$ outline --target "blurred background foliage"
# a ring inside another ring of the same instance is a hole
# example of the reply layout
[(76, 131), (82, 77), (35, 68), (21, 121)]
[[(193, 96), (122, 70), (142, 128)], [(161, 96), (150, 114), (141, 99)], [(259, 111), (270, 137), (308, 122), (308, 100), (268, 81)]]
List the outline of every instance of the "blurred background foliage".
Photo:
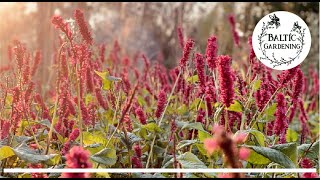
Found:
[[(252, 2), (248, 3), (238, 2), (156, 2), (149, 3), (127, 2), (15, 2), (8, 3), (2, 2), (0, 5), (0, 16), (3, 17), (0, 23), (0, 61), (1, 65), (5, 64), (7, 57), (7, 48), (9, 43), (14, 39), (18, 39), (27, 44), (29, 49), (33, 50), (40, 49), (43, 55), (42, 68), (39, 68), (44, 76), (53, 59), (53, 51), (56, 47), (58, 33), (51, 24), (51, 18), (54, 14), (58, 14), (67, 19), (72, 18), (74, 9), (79, 8), (85, 11), (85, 18), (89, 21), (94, 37), (96, 43), (103, 43), (107, 45), (107, 50), (111, 49), (116, 39), (120, 44), (122, 53), (132, 58), (137, 51), (145, 53), (152, 60), (161, 60), (169, 68), (174, 67), (181, 56), (182, 51), (179, 45), (176, 28), (182, 26), (184, 33), (184, 38), (193, 38), (196, 42), (196, 49), (204, 54), (208, 36), (216, 35), (218, 39), (219, 50), (219, 54), (227, 54), (232, 55), (233, 59), (246, 61), (249, 50), (247, 43), (248, 36), (252, 34), (255, 24), (265, 15), (271, 12), (283, 10), (295, 13), (301, 17), (308, 25), (312, 35), (312, 48), (307, 59), (302, 66), (306, 73), (309, 66), (319, 67), (319, 2)], [(240, 47), (234, 47), (229, 23), (227, 18), (229, 14), (234, 14), (237, 22), (236, 27), (239, 33), (241, 42)]]

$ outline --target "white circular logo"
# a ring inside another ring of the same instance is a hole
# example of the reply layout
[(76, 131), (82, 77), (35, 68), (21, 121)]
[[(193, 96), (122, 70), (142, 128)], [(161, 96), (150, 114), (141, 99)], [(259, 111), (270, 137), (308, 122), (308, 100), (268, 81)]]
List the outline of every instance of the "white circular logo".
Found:
[(265, 65), (273, 69), (280, 70), (285, 70), (293, 68), (300, 64), (307, 56), (309, 52), (311, 45), (311, 38), (310, 31), (306, 23), (298, 16), (292, 13), (284, 11), (276, 11), (265, 16), (259, 21), (255, 28), (253, 32), (252, 38), (252, 42), (253, 48), (257, 58)]

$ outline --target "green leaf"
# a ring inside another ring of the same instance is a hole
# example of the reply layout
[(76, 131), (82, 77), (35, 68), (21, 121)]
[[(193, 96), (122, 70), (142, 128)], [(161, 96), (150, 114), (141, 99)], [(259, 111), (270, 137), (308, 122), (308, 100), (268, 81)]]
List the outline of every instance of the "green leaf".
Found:
[(86, 94), (85, 99), (85, 104), (87, 105), (91, 102), (92, 102), (94, 98), (93, 95), (89, 94)]
[(177, 148), (178, 150), (190, 145), (195, 143), (198, 141), (196, 140), (183, 140), (179, 142), (177, 146)]
[(198, 75), (194, 75), (194, 76), (189, 77), (185, 80), (188, 80), (186, 81), (192, 84), (196, 83), (197, 82), (199, 78), (198, 79)]
[(243, 111), (243, 107), (242, 106), (238, 100), (234, 100), (233, 103), (234, 104), (231, 104), (229, 108), (227, 108), (228, 111), (241, 112)]
[(110, 90), (112, 88), (113, 82), (117, 82), (122, 80), (122, 79), (117, 77), (111, 76), (110, 76), (108, 71), (101, 72), (95, 71), (96, 74), (102, 78), (102, 89), (105, 90)]
[(161, 128), (155, 123), (151, 122), (153, 123), (148, 123), (148, 124), (141, 126), (151, 132), (155, 132), (159, 133), (162, 132)]
[(4, 146), (0, 148), (0, 161), (2, 161), (2, 160), (10, 157), (15, 155), (15, 154), (11, 147), (7, 146)]
[(38, 152), (30, 148), (24, 143), (14, 149), (12, 149), (17, 157), (21, 158), (20, 159), (30, 163), (43, 163), (49, 165), (55, 165), (59, 163), (61, 156), (57, 154), (43, 155), (39, 154)]
[(137, 142), (142, 141), (142, 139), (133, 133), (127, 132), (127, 136), (128, 140), (126, 138), (124, 132), (121, 132), (120, 135), (120, 139), (124, 144), (128, 146), (132, 145)]
[(297, 148), (297, 144), (295, 143), (289, 143), (285, 144), (280, 144), (272, 146), (271, 148), (276, 150), (280, 151), (289, 157), (292, 161), (293, 162), (296, 164), (297, 164), (297, 157), (298, 153)]
[(197, 156), (190, 152), (187, 152), (183, 154), (178, 156), (177, 158), (178, 162), (182, 165), (182, 168), (187, 169), (187, 168), (200, 169), (205, 169), (208, 167), (200, 160), (199, 160)]
[(137, 96), (137, 100), (140, 106), (145, 107), (146, 103), (147, 104), (143, 97), (141, 96)]
[(261, 84), (261, 80), (255, 80), (253, 83), (253, 90), (256, 91), (260, 88)]
[(271, 161), (266, 157), (262, 155), (251, 149), (250, 152), (250, 154), (246, 161), (253, 164), (260, 165), (265, 165), (270, 163)]
[(261, 132), (257, 130), (253, 129), (249, 130), (237, 131), (235, 134), (235, 135), (239, 133), (243, 133), (250, 134), (255, 138), (259, 145), (264, 147), (265, 145), (265, 135)]
[(265, 145), (265, 135), (259, 131), (257, 130), (251, 130), (249, 131), (251, 135), (252, 134), (256, 139), (259, 144), (259, 145), (264, 147)]
[(266, 114), (266, 120), (268, 121), (274, 118), (274, 116), (276, 109), (277, 103), (273, 103), (272, 105), (267, 108), (266, 109), (264, 113)]
[(102, 144), (89, 144), (91, 145), (85, 146), (85, 149), (89, 151), (90, 153), (91, 154), (95, 154), (105, 148), (104, 147)]
[(110, 90), (112, 87), (112, 81), (111, 81), (107, 79), (105, 80), (104, 78), (102, 81), (102, 89), (105, 90)]
[(295, 164), (294, 164), (288, 156), (284, 154), (280, 151), (270, 148), (266, 147), (252, 146), (244, 146), (251, 149), (257, 153), (267, 158), (271, 161), (279, 164), (286, 168), (296, 168)]
[(206, 139), (208, 138), (212, 138), (212, 135), (209, 133), (205, 131), (198, 131), (198, 135), (200, 142), (202, 142)]
[(209, 156), (205, 148), (204, 147), (203, 142), (202, 144), (198, 143), (195, 144), (198, 149), (202, 155), (204, 155), (208, 157), (209, 157)]
[(89, 146), (87, 145), (96, 144), (101, 144), (105, 145), (107, 142), (107, 140), (103, 133), (100, 131), (93, 131), (95, 132), (90, 133), (92, 132), (83, 132), (83, 141), (84, 145)]
[(96, 162), (99, 163), (110, 166), (114, 165), (117, 161), (116, 150), (114, 149), (106, 148), (102, 150), (95, 154), (91, 156), (91, 159)]
[(179, 115), (183, 115), (187, 113), (188, 112), (188, 108), (184, 103), (183, 105), (179, 107), (176, 111), (178, 114)]
[[(299, 156), (303, 156), (304, 157), (303, 155), (305, 155), (305, 157), (315, 160), (319, 161), (318, 160), (319, 156), (319, 141), (316, 142), (310, 147), (311, 144), (303, 144), (299, 146), (298, 145), (298, 150)], [(309, 147), (309, 151), (308, 149)]]
[(297, 142), (298, 138), (298, 133), (293, 130), (289, 128), (287, 130), (286, 137), (286, 141), (289, 142)]
[(194, 123), (189, 123), (184, 125), (181, 129), (181, 130), (186, 129), (190, 129), (188, 130), (194, 129), (202, 131), (204, 131), (202, 123), (198, 122)]

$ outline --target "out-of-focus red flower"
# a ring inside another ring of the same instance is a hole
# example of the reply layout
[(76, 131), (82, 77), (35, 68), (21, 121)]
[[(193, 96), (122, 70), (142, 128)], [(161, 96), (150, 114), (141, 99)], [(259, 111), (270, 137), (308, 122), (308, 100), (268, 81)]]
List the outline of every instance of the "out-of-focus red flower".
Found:
[[(82, 147), (78, 146), (74, 146), (66, 156), (67, 161), (66, 162), (66, 168), (91, 168), (92, 166), (91, 161), (90, 163), (89, 158), (90, 154), (89, 151), (83, 149)], [(90, 173), (62, 173), (61, 177), (64, 178), (88, 178), (90, 177)]]

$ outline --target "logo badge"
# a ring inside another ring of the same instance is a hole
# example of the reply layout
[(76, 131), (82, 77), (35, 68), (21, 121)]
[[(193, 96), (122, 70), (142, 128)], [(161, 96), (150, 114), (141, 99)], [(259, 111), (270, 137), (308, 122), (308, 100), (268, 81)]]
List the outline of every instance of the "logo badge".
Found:
[(311, 45), (311, 36), (310, 31), (306, 23), (298, 16), (292, 13), (284, 11), (276, 11), (265, 16), (259, 21), (255, 28), (253, 32), (252, 38), (252, 42), (253, 48), (257, 58), (265, 65), (272, 69), (281, 70), (287, 70), (295, 67), (302, 63), (302, 62), (307, 56), (309, 52)]

